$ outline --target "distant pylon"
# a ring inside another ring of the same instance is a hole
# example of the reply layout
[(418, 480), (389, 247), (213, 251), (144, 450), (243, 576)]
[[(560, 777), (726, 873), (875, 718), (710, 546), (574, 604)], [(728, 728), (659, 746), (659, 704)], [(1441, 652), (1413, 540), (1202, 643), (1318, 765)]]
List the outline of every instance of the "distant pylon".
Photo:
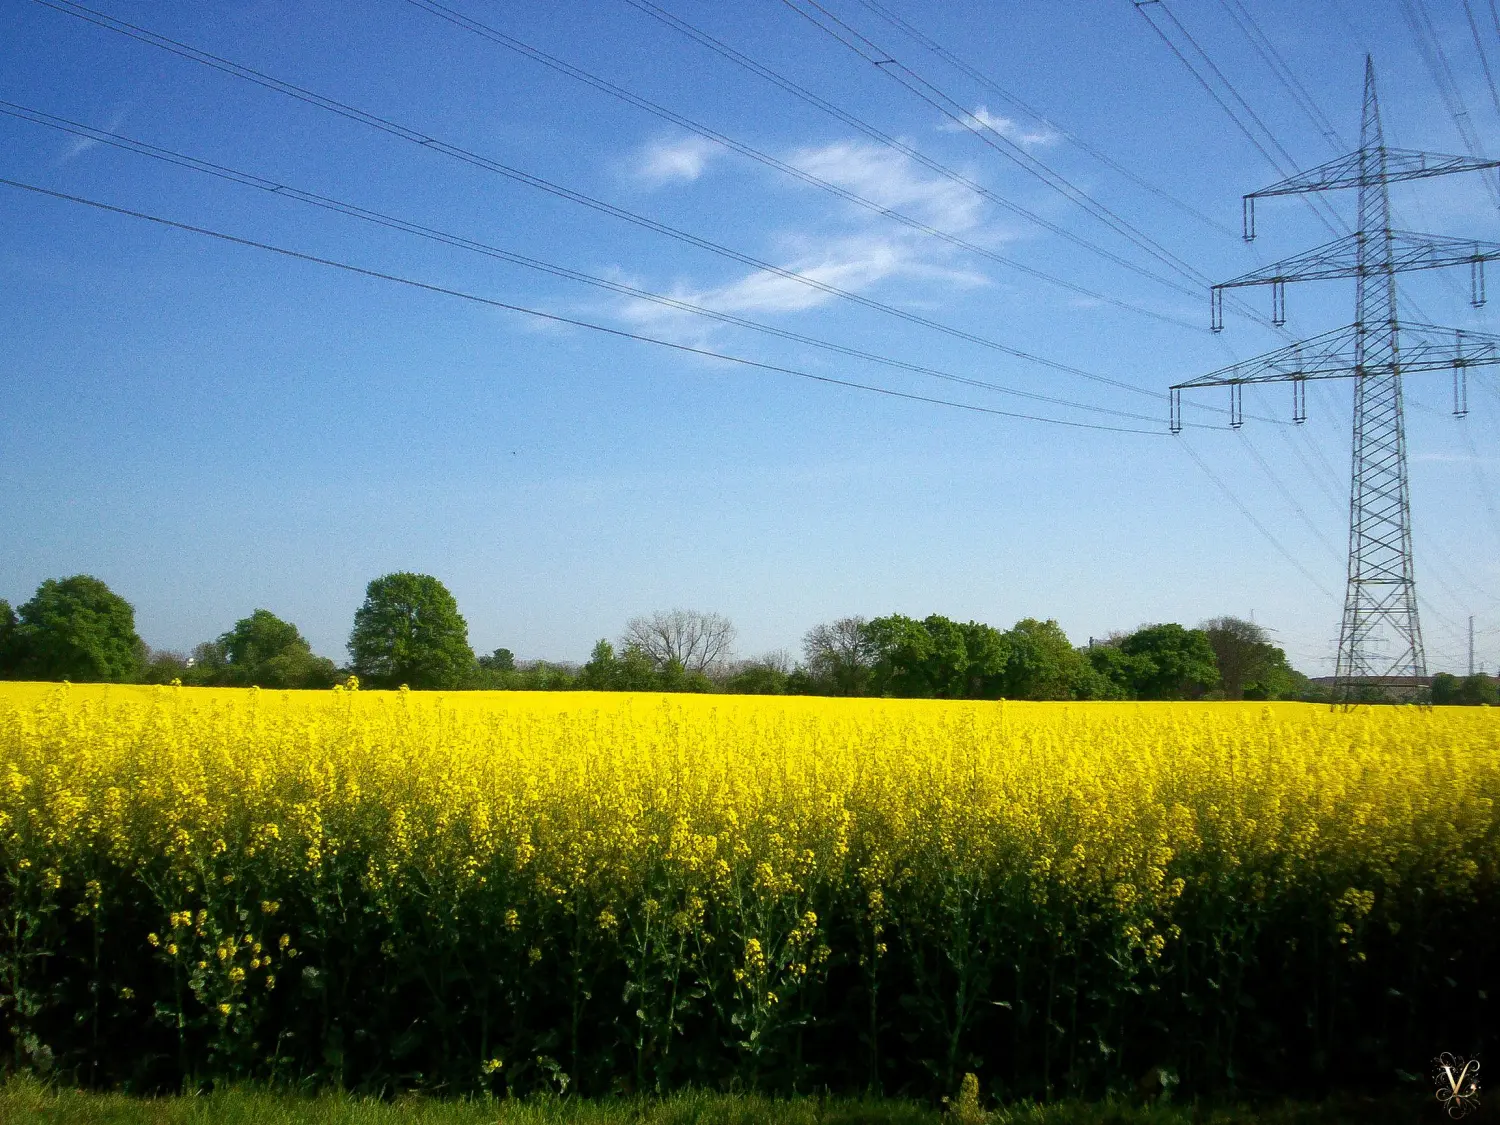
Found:
[(1392, 182), (1498, 167), (1500, 162), (1390, 149), (1384, 143), (1372, 62), (1367, 56), (1360, 148), (1354, 153), (1244, 197), (1244, 238), (1255, 238), (1255, 199), (1355, 187), (1358, 191), (1358, 229), (1351, 235), (1213, 288), (1210, 326), (1221, 330), (1224, 289), (1258, 285), (1271, 285), (1274, 323), (1284, 323), (1286, 282), (1347, 277), (1356, 278), (1355, 324), (1171, 387), (1172, 430), (1181, 432), (1181, 390), (1207, 386), (1229, 386), (1232, 427), (1243, 424), (1241, 389), (1245, 383), (1292, 382), (1294, 423), (1306, 419), (1306, 380), (1353, 377), (1355, 386), (1347, 582), (1336, 669), (1336, 698), (1346, 703), (1370, 694), (1413, 699), (1425, 686), (1426, 667), (1415, 584), (1401, 382), (1402, 373), (1452, 369), (1455, 413), (1465, 413), (1467, 366), (1500, 363), (1500, 337), (1421, 324), (1398, 324), (1395, 275), (1400, 271), (1469, 265), (1473, 305), (1484, 304), (1484, 262), (1500, 258), (1500, 245), (1392, 230), (1387, 186)]

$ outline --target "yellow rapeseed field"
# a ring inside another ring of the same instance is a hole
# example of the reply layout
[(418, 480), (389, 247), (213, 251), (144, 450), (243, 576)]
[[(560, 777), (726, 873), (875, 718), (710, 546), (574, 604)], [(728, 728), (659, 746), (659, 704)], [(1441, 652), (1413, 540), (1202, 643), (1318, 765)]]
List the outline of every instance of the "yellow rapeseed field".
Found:
[[(424, 1035), (425, 1074), (447, 1068), (482, 1082), (595, 1083), (612, 1070), (637, 1086), (703, 1079), (703, 1036), (749, 1080), (802, 1067), (816, 1021), (845, 1020), (848, 1081), (881, 1081), (882, 1066), (925, 1067), (941, 1085), (1000, 1050), (996, 1018), (1030, 1028), (1029, 1053), (1076, 1077), (1080, 1042), (1110, 1064), (1146, 991), (1241, 988), (1258, 932), (1308, 947), (1356, 981), (1360, 963), (1434, 910), (1492, 901), (1499, 859), (1500, 725), (1490, 709), (1363, 708), (1347, 712), (1303, 704), (1028, 703), (584, 693), (311, 692), (0, 684), (0, 867), (5, 879), (0, 999), (22, 1053), (82, 1051), (48, 1014), (59, 973), (94, 976), (74, 994), (109, 996), (102, 1020), (154, 1019), (169, 1030), (185, 1070), (259, 1074), (282, 1065), (347, 1077), (355, 1021)], [(401, 1070), (372, 1045), (360, 1066)], [(911, 1034), (892, 1032), (882, 987)], [(854, 989), (861, 1010), (829, 1016)]]

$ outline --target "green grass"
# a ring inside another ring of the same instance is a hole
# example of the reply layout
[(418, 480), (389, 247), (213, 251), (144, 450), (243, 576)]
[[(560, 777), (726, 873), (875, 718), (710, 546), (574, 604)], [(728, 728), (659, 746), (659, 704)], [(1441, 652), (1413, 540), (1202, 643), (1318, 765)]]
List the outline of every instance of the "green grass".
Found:
[[(387, 1102), (337, 1093), (302, 1096), (249, 1089), (219, 1091), (203, 1095), (145, 1098), (50, 1087), (30, 1078), (13, 1078), (0, 1085), (0, 1121), (7, 1125), (980, 1125), (979, 1119), (947, 1114), (923, 1104), (895, 1099), (775, 1099), (757, 1096), (689, 1092), (658, 1099), (604, 1099), (445, 1100), (410, 1096)], [(1313, 1105), (1289, 1103), (1261, 1109), (1238, 1106), (1207, 1107), (1070, 1102), (1002, 1107), (989, 1111), (985, 1125), (1377, 1125), (1442, 1120), (1420, 1101), (1408, 1098), (1385, 1101), (1351, 1100)]]

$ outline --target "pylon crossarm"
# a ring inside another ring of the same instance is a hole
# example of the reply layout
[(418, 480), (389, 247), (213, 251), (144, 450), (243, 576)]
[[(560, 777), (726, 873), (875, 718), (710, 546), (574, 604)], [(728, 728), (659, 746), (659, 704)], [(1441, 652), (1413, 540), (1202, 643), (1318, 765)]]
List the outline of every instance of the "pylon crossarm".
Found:
[[(1361, 152), (1356, 151), (1244, 196), (1250, 199), (1359, 187), (1371, 182), (1367, 173), (1362, 172)], [(1500, 167), (1500, 160), (1486, 160), (1392, 148), (1386, 148), (1383, 180), (1389, 183)]]
[[(1356, 366), (1360, 327), (1350, 325), (1174, 385), (1172, 390), (1250, 383), (1263, 383), (1299, 380), (1348, 378), (1363, 375), (1390, 374), (1389, 365)], [(1401, 374), (1500, 364), (1500, 335), (1421, 324), (1402, 324), (1400, 335), (1401, 348), (1397, 366)]]
[(1237, 363), (1191, 380), (1174, 385), (1173, 390), (1246, 383), (1274, 382), (1302, 379), (1347, 377), (1350, 373), (1356, 342), (1356, 329), (1352, 326), (1346, 326), (1299, 343), (1285, 346), (1257, 357)]
[[(1215, 286), (1215, 290), (1302, 281), (1335, 279), (1360, 276), (1359, 236), (1348, 235), (1309, 251), (1260, 268)], [(1392, 270), (1400, 272), (1467, 265), (1500, 259), (1500, 244), (1393, 230), (1390, 243)]]
[(1402, 323), (1400, 331), (1400, 367), (1403, 372), (1426, 371), (1500, 364), (1500, 335), (1426, 324)]

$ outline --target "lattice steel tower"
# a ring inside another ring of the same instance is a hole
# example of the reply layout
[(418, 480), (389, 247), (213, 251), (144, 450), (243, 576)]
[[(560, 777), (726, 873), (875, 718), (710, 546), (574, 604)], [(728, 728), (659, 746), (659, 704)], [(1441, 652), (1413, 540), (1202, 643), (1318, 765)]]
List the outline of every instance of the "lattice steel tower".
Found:
[(1396, 273), (1468, 264), (1471, 275), (1471, 303), (1484, 304), (1484, 262), (1500, 257), (1500, 245), (1392, 230), (1388, 190), (1390, 183), (1500, 166), (1500, 162), (1391, 149), (1384, 144), (1372, 62), (1367, 56), (1360, 147), (1356, 152), (1243, 197), (1244, 238), (1254, 240), (1256, 198), (1358, 188), (1358, 230), (1314, 250), (1213, 287), (1211, 326), (1222, 330), (1223, 292), (1230, 288), (1270, 285), (1273, 324), (1285, 324), (1285, 287), (1288, 282), (1353, 277), (1357, 280), (1354, 324), (1171, 387), (1171, 429), (1181, 431), (1181, 391), (1191, 387), (1228, 386), (1233, 428), (1243, 424), (1241, 394), (1244, 383), (1291, 382), (1295, 423), (1306, 420), (1305, 382), (1310, 379), (1351, 378), (1355, 381), (1347, 587), (1336, 668), (1336, 698), (1347, 703), (1371, 692), (1408, 699), (1422, 689), (1426, 671), (1414, 573), (1401, 375), (1413, 371), (1453, 370), (1454, 414), (1466, 415), (1466, 368), (1471, 365), (1500, 363), (1500, 336), (1419, 324), (1398, 324)]

